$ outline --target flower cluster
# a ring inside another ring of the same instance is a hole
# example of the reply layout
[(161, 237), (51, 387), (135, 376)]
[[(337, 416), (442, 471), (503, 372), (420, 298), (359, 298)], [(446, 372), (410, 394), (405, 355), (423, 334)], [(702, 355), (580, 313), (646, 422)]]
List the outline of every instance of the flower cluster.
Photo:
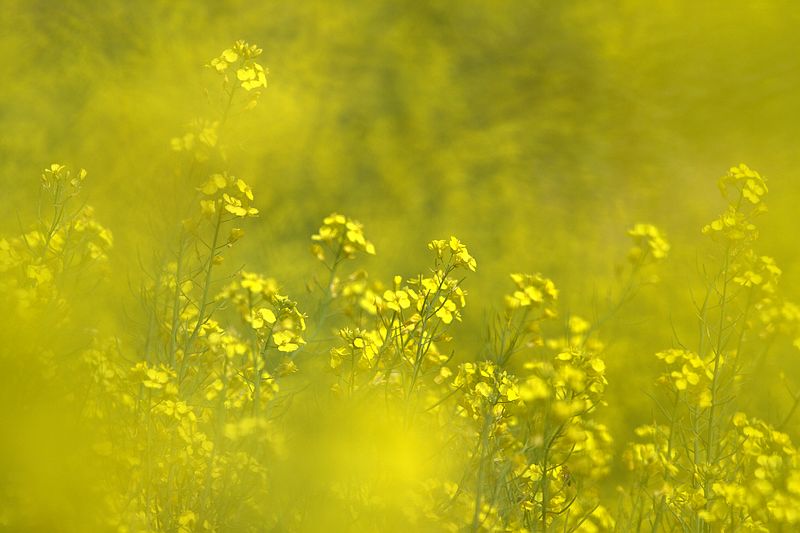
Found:
[(384, 294), (384, 284), (379, 281), (370, 281), (367, 272), (363, 270), (357, 270), (339, 283), (334, 286), (334, 296), (340, 296), (345, 302), (343, 306), (344, 312), (354, 319), (366, 313), (369, 316), (375, 316), (378, 311), (377, 303), (381, 300), (379, 295)]
[(774, 259), (768, 256), (760, 256), (756, 254), (751, 250), (747, 250), (733, 266), (737, 273), (733, 278), (733, 282), (746, 288), (758, 288), (766, 294), (774, 294), (776, 290), (782, 271), (777, 265)]
[(437, 265), (445, 265), (442, 269), (446, 270), (450, 267), (460, 267), (475, 272), (477, 267), (476, 260), (472, 257), (464, 244), (459, 241), (456, 237), (452, 236), (447, 240), (433, 240), (428, 245), (428, 249), (435, 253), (437, 260)]
[(335, 369), (340, 367), (344, 359), (350, 358), (353, 365), (360, 365), (366, 367), (371, 366), (373, 362), (380, 352), (386, 334), (375, 330), (369, 331), (362, 330), (358, 328), (352, 330), (348, 328), (344, 328), (339, 331), (338, 335), (344, 342), (344, 346), (331, 349), (330, 367)]
[(725, 242), (731, 247), (745, 247), (751, 245), (758, 237), (758, 232), (754, 222), (755, 217), (765, 212), (767, 208), (763, 200), (767, 192), (766, 180), (759, 173), (742, 164), (737, 167), (732, 167), (727, 174), (719, 179), (719, 187), (724, 197), (729, 200), (729, 204), (725, 212), (716, 219), (703, 227), (702, 232), (717, 240)]
[(658, 503), (653, 515), (670, 524), (673, 516), (678, 521), (696, 519), (710, 526), (718, 525), (746, 531), (770, 531), (768, 524), (791, 526), (800, 522), (800, 515), (797, 511), (800, 500), (800, 467), (797, 452), (788, 435), (757, 419), (751, 419), (741, 412), (731, 416), (729, 428), (721, 444), (726, 453), (714, 464), (697, 464), (683, 453), (679, 444), (680, 434), (667, 427), (655, 425), (641, 427), (636, 430), (638, 436), (649, 439), (649, 443), (632, 443), (625, 449), (624, 458), (629, 468), (638, 473), (640, 486), (649, 492)]
[(202, 213), (210, 217), (223, 211), (238, 218), (253, 217), (258, 215), (258, 209), (251, 206), (254, 198), (251, 188), (241, 179), (226, 173), (212, 174), (200, 189), (205, 198), (200, 201)]
[(666, 372), (657, 380), (662, 384), (679, 393), (685, 393), (692, 399), (692, 403), (703, 408), (710, 407), (711, 403), (710, 385), (714, 375), (712, 365), (700, 358), (697, 354), (681, 349), (669, 349), (656, 354), (656, 357), (664, 362), (666, 366)]
[(442, 271), (435, 271), (431, 277), (420, 276), (408, 280), (409, 286), (396, 291), (388, 291), (383, 295), (388, 309), (402, 309), (405, 304), (410, 305), (412, 301), (416, 302), (415, 308), (419, 313), (427, 312), (434, 317), (440, 320), (445, 324), (449, 324), (454, 320), (461, 321), (461, 310), (466, 306), (466, 292), (462, 289), (458, 280), (447, 275)]
[(254, 60), (262, 54), (262, 49), (240, 40), (235, 42), (232, 47), (224, 50), (218, 57), (211, 60), (208, 66), (224, 77), (226, 84), (231, 83), (227, 72), (235, 71), (236, 80), (245, 91), (252, 91), (267, 87), (267, 81), (266, 76), (268, 72), (262, 65)]
[(50, 191), (55, 191), (59, 189), (65, 190), (67, 195), (72, 196), (78, 193), (81, 186), (85, 179), (87, 174), (86, 170), (81, 168), (76, 173), (64, 164), (53, 163), (43, 171), (41, 178), (41, 182), (43, 189)]
[(9, 297), (9, 307), (24, 315), (30, 315), (38, 308), (44, 308), (46, 302), (64, 304), (59, 285), (69, 285), (68, 280), (79, 282), (83, 274), (93, 269), (103, 268), (114, 241), (111, 231), (96, 220), (94, 209), (89, 204), (74, 208), (72, 204), (86, 177), (86, 171), (82, 169), (76, 172), (62, 164), (52, 164), (43, 171), (41, 182), (42, 196), (48, 199), (49, 205), (43, 205), (42, 210), (48, 213), (35, 226), (20, 235), (9, 238), (0, 238), (0, 274), (6, 273), (0, 281), (0, 297)]
[(756, 315), (752, 329), (757, 332), (760, 338), (769, 340), (780, 334), (794, 340), (794, 346), (800, 349), (800, 306), (781, 297), (769, 296), (761, 299), (755, 306)]
[(700, 514), (707, 523), (731, 524), (741, 520), (743, 528), (767, 531), (767, 524), (778, 524), (792, 528), (800, 524), (800, 457), (788, 435), (757, 419), (749, 418), (743, 413), (739, 412), (732, 417), (733, 431), (730, 436), (730, 446), (736, 453), (725, 461), (730, 467), (722, 478), (711, 486), (708, 509)]
[[(450, 389), (458, 392), (455, 413), (472, 430), (468, 435), (476, 435), (478, 453), (472, 457), (471, 469), (486, 472), (487, 478), (500, 479), (502, 498), (480, 502), (481, 477), (472, 481), (476, 488), (459, 486), (459, 492), (470, 494), (487, 514), (500, 508), (494, 528), (513, 529), (524, 523), (555, 530), (576, 528), (581, 524), (597, 528), (613, 528), (614, 519), (605, 507), (597, 504), (597, 495), (580, 490), (586, 481), (603, 478), (609, 471), (611, 437), (607, 427), (592, 418), (596, 409), (605, 404), (606, 366), (599, 354), (603, 344), (585, 338), (590, 324), (578, 317), (571, 318), (569, 334), (562, 338), (539, 339), (535, 342), (523, 342), (533, 329), (531, 325), (556, 316), (555, 304), (558, 293), (552, 281), (540, 275), (514, 274), (512, 278), (517, 290), (506, 298), (507, 307), (491, 334), (493, 360), (462, 363), (450, 382)], [(547, 354), (534, 357), (530, 353), (514, 371), (510, 364), (510, 353), (546, 347)], [(528, 315), (535, 308), (539, 314)]]
[(189, 130), (181, 136), (172, 138), (170, 144), (173, 151), (178, 152), (188, 152), (192, 154), (196, 161), (201, 162), (208, 161), (218, 146), (219, 134), (219, 121), (212, 121), (201, 119), (196, 119), (189, 124)]
[(629, 253), (629, 258), (632, 263), (639, 264), (648, 260), (659, 261), (666, 258), (670, 250), (670, 245), (663, 233), (655, 226), (651, 224), (637, 223), (627, 231), (634, 244)]
[[(435, 268), (430, 276), (420, 275), (404, 280), (402, 276), (394, 276), (391, 288), (387, 289), (381, 282), (368, 283), (364, 272), (358, 271), (341, 283), (333, 283), (333, 293), (342, 296), (343, 314), (355, 320), (354, 327), (341, 328), (338, 334), (343, 344), (331, 349), (331, 366), (344, 383), (337, 383), (334, 389), (356, 391), (365, 383), (384, 385), (398, 395), (408, 395), (418, 386), (423, 386), (422, 377), (431, 377), (438, 386), (453, 373), (444, 364), (449, 358), (438, 350), (437, 343), (449, 341), (445, 328), (462, 319), (462, 312), (466, 304), (466, 292), (461, 286), (461, 280), (449, 275), (457, 266), (450, 264), (447, 271)], [(338, 231), (344, 221), (329, 217), (326, 221)], [(324, 225), (317, 237), (329, 234)], [(434, 261), (435, 266), (441, 266), (437, 255)], [(398, 384), (406, 382), (406, 391)]]
[(726, 211), (713, 221), (703, 227), (702, 232), (718, 240), (728, 241), (732, 243), (740, 242), (746, 244), (753, 242), (758, 238), (758, 231), (749, 214), (741, 212), (735, 206), (729, 206)]
[(505, 406), (520, 401), (520, 390), (516, 378), (505, 371), (498, 368), (496, 364), (490, 361), (484, 361), (477, 363), (464, 363), (459, 366), (458, 371), (452, 382), (452, 387), (462, 390), (464, 401), (457, 407), (457, 413), (461, 416), (469, 417), (477, 421), (487, 414), (487, 410), (491, 412), (491, 416), (497, 417), (510, 416)]
[(505, 305), (508, 310), (515, 310), (519, 308), (525, 308), (529, 307), (539, 309), (543, 318), (553, 318), (557, 315), (555, 306), (558, 296), (558, 291), (552, 281), (538, 273), (533, 275), (516, 273), (510, 276), (516, 287), (513, 292), (505, 297)]
[(754, 205), (760, 204), (768, 191), (765, 178), (756, 171), (751, 169), (743, 163), (739, 165), (730, 168), (727, 174), (718, 180), (718, 185), (721, 192), (728, 199), (732, 194), (737, 204), (741, 200), (745, 200)]
[(305, 343), (302, 334), (306, 328), (306, 317), (298, 310), (296, 302), (278, 293), (278, 284), (274, 279), (261, 276), (255, 273), (243, 271), (239, 275), (239, 279), (228, 285), (217, 297), (217, 301), (228, 301), (233, 303), (239, 311), (241, 317), (259, 336), (264, 338), (267, 343), (271, 342), (280, 352), (292, 353)]
[(323, 223), (316, 234), (311, 237), (314, 242), (312, 249), (313, 254), (321, 261), (326, 261), (328, 257), (332, 257), (332, 266), (338, 265), (341, 260), (354, 258), (360, 252), (375, 256), (375, 246), (365, 238), (362, 224), (341, 214), (333, 213), (323, 219)]

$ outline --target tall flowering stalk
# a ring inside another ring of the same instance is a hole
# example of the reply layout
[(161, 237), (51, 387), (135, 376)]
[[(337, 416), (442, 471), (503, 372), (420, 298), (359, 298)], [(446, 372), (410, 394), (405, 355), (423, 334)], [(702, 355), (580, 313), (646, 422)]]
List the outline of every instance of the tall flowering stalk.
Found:
[[(763, 200), (767, 192), (766, 180), (757, 172), (743, 164), (733, 168), (719, 180), (720, 190), (729, 203), (724, 213), (701, 230), (713, 240), (719, 249), (719, 267), (716, 275), (707, 280), (707, 292), (698, 307), (699, 333), (696, 352), (683, 345), (657, 353), (665, 368), (658, 382), (663, 391), (657, 404), (663, 421), (636, 430), (647, 441), (630, 445), (624, 456), (636, 479), (628, 513), (628, 523), (637, 530), (668, 531), (765, 531), (798, 523), (799, 494), (792, 480), (799, 475), (796, 454), (788, 436), (766, 422), (750, 419), (736, 402), (749, 375), (756, 369), (770, 343), (768, 338), (780, 331), (795, 332), (785, 319), (793, 319), (792, 304), (782, 304), (776, 288), (781, 272), (772, 258), (755, 253), (758, 234), (754, 219), (766, 210)], [(761, 310), (770, 310), (758, 318), (753, 315)]]

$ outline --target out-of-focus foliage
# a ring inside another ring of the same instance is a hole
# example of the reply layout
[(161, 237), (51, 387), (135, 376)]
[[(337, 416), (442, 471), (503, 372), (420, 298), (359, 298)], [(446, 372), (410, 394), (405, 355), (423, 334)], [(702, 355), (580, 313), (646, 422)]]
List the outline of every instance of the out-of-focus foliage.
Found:
[[(363, 530), (458, 529), (707, 530), (797, 526), (797, 408), (800, 398), (796, 340), (798, 262), (793, 208), (800, 197), (797, 149), (800, 69), (797, 7), (791, 2), (389, 2), (58, 2), (6, 0), (0, 26), (5, 75), (0, 85), (0, 370), (3, 374), (0, 401), (0, 525), (45, 530)], [(719, 182), (727, 207), (716, 196), (714, 175), (742, 159), (764, 174), (736, 165)]]

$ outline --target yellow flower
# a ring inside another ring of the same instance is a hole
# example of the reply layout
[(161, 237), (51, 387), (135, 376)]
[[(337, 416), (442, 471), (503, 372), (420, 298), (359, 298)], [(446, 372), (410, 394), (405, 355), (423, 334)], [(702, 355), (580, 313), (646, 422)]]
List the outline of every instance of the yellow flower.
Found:
[(200, 199), (201, 210), (204, 215), (214, 215), (220, 207), (229, 213), (237, 217), (252, 217), (257, 215), (259, 211), (251, 205), (254, 199), (252, 191), (248, 184), (241, 179), (226, 173), (211, 175), (199, 189), (206, 198)]
[(343, 259), (353, 258), (360, 252), (375, 256), (375, 246), (364, 237), (362, 224), (337, 213), (333, 213), (324, 219), (319, 231), (311, 237), (313, 244), (312, 251), (319, 260), (324, 261), (328, 255), (332, 255), (334, 264)]
[(492, 394), (493, 390), (489, 384), (485, 382), (480, 382), (476, 384), (475, 389), (479, 394), (485, 398), (487, 398)]
[(462, 267), (475, 272), (477, 267), (476, 261), (469, 253), (466, 246), (454, 236), (450, 236), (449, 240), (433, 240), (428, 245), (429, 250), (434, 251), (438, 260), (455, 267)]
[(54, 163), (43, 171), (41, 178), (42, 187), (47, 190), (56, 190), (59, 185), (62, 189), (66, 189), (66, 194), (71, 196), (77, 193), (87, 175), (86, 170), (81, 168), (77, 172), (73, 172), (68, 166), (62, 164)]
[(637, 223), (628, 231), (628, 235), (634, 240), (634, 247), (630, 249), (629, 256), (631, 261), (636, 263), (641, 261), (648, 257), (652, 257), (656, 261), (666, 258), (670, 249), (670, 245), (660, 230), (652, 224), (647, 224)]
[(768, 191), (765, 178), (756, 171), (751, 169), (743, 163), (735, 167), (731, 167), (726, 175), (719, 179), (718, 185), (723, 195), (727, 196), (731, 188), (740, 193), (744, 199), (748, 200), (752, 204), (759, 204)]
[(207, 66), (211, 68), (221, 75), (227, 84), (231, 81), (227, 74), (229, 68), (235, 70), (237, 79), (240, 87), (249, 92), (258, 89), (267, 87), (267, 81), (266, 76), (268, 72), (261, 64), (254, 60), (261, 55), (262, 50), (255, 45), (251, 45), (241, 40), (235, 43), (231, 48), (225, 50), (217, 57), (212, 59)]
[(556, 311), (555, 304), (558, 297), (558, 291), (552, 281), (538, 273), (534, 275), (515, 273), (510, 275), (512, 280), (516, 286), (516, 290), (505, 297), (505, 302), (507, 311), (512, 311), (519, 308), (531, 307), (540, 308), (544, 317), (551, 318), (556, 315)]
[(293, 352), (297, 350), (301, 344), (305, 344), (304, 340), (292, 330), (283, 330), (272, 333), (272, 338), (279, 351), (286, 352)]

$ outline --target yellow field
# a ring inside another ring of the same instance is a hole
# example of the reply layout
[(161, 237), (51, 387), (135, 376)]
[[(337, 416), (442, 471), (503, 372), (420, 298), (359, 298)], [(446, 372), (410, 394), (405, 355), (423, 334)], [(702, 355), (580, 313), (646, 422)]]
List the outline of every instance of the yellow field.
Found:
[(0, 97), (0, 531), (232, 531), (581, 531), (715, 532), (800, 531), (800, 305), (800, 252), (796, 206), (800, 193), (800, 31), (800, 9), (792, 2), (546, 2), (542, 1), (330, 2), (63, 2), (5, 0), (0, 25), (4, 69)]

